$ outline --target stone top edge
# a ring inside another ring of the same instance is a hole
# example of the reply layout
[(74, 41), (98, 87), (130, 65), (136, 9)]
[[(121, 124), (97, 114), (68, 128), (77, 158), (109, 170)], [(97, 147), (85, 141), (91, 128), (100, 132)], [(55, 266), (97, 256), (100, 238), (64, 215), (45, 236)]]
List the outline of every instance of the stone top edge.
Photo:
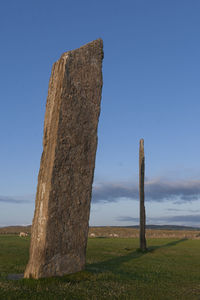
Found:
[(71, 53), (75, 53), (77, 51), (86, 49), (91, 47), (92, 48), (94, 47), (102, 49), (102, 54), (103, 52), (103, 41), (100, 37), (99, 39), (94, 40), (86, 44), (85, 44), (78, 48), (64, 52), (60, 57), (55, 63), (59, 61), (60, 59), (65, 58)]

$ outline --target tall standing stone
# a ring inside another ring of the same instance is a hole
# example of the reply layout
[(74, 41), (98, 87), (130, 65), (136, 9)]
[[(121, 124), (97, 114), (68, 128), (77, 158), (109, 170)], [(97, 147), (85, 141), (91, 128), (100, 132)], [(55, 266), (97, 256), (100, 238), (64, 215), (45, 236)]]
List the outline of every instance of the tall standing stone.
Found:
[(139, 155), (139, 185), (140, 203), (140, 249), (143, 251), (147, 250), (146, 249), (146, 239), (145, 235), (146, 223), (145, 204), (144, 205), (145, 197), (144, 187), (145, 169), (145, 165), (144, 146), (144, 140), (142, 139), (140, 140)]
[(91, 195), (97, 143), (97, 129), (100, 110), (102, 83), (103, 40), (98, 39), (75, 50), (64, 53), (61, 57), (53, 66), (49, 85), (44, 126), (43, 148), (38, 179), (35, 212), (33, 221), (29, 261), (24, 274), (25, 278), (36, 278), (58, 276), (79, 271), (84, 268), (85, 263)]

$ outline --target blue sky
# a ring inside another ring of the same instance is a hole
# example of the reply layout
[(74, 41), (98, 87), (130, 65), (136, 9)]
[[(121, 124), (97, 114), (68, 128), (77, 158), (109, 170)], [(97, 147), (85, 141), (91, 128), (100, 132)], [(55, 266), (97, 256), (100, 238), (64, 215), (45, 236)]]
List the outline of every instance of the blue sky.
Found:
[(130, 225), (138, 223), (138, 157), (139, 139), (144, 137), (146, 160), (146, 198), (147, 220), (149, 224), (171, 224), (200, 226), (200, 150), (199, 127), (200, 103), (200, 2), (196, 0), (191, 1), (179, 0), (139, 0), (81, 1), (53, 0), (15, 1), (8, 0), (1, 3), (0, 16), (0, 37), (1, 41), (0, 70), (1, 99), (0, 120), (0, 225), (31, 224), (34, 208), (34, 196), (36, 192), (37, 178), (42, 150), (43, 125), (48, 85), (52, 64), (65, 52), (79, 47), (84, 44), (100, 37), (104, 40), (103, 84), (102, 102), (98, 133), (99, 139), (97, 154), (90, 221), (90, 225)]

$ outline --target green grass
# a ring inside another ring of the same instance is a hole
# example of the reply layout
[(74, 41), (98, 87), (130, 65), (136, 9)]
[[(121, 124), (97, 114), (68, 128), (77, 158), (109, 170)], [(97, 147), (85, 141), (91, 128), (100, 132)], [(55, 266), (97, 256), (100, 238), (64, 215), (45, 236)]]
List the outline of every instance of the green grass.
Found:
[(36, 280), (31, 279), (11, 280), (7, 279), (8, 274), (17, 273), (23, 273), (28, 259), (29, 238), (22, 239), (17, 236), (2, 235), (0, 238), (0, 300), (15, 299), (63, 299), (77, 300), (80, 299), (114, 299), (163, 300), (168, 299), (172, 300), (176, 299), (185, 300), (200, 299), (200, 240), (156, 239), (152, 239), (148, 240), (149, 251), (144, 253), (138, 251), (138, 239), (106, 238), (97, 238), (89, 239), (88, 243), (87, 258), (87, 263), (85, 271), (61, 277)]

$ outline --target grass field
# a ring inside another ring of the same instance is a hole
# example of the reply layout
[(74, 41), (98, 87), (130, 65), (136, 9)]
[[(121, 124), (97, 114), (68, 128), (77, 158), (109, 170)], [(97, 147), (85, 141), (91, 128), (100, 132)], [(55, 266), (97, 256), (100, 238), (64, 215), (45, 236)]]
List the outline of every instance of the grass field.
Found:
[(72, 300), (85, 299), (130, 299), (147, 300), (168, 299), (172, 300), (176, 299), (185, 300), (200, 299), (200, 240), (174, 239), (148, 239), (149, 252), (145, 253), (141, 253), (137, 251), (138, 245), (138, 239), (128, 238), (90, 238), (88, 242), (87, 259), (87, 263), (85, 271), (61, 277), (36, 280), (30, 279), (8, 280), (8, 275), (11, 274), (23, 273), (28, 259), (29, 238), (23, 238), (13, 235), (0, 235), (0, 300), (15, 299), (68, 299)]

